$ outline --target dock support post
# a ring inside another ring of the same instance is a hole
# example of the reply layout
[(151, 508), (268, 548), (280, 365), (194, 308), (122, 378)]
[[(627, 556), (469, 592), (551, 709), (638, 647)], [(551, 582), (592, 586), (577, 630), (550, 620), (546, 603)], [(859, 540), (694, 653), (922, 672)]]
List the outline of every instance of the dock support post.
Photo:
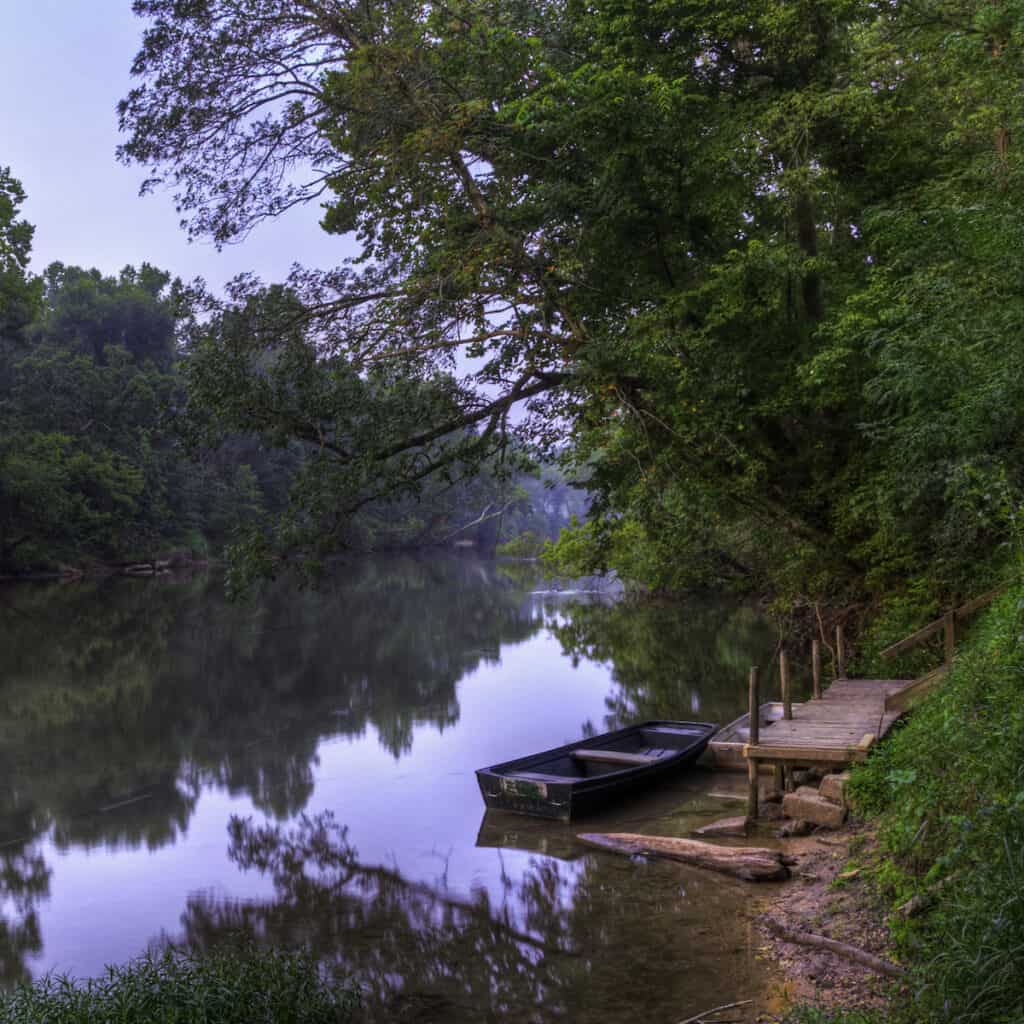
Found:
[(844, 630), (842, 624), (836, 625), (836, 648), (837, 678), (843, 679), (846, 678), (846, 658)]
[[(759, 743), (759, 713), (760, 705), (759, 682), (759, 670), (756, 665), (750, 668), (749, 679), (749, 698), (748, 702), (749, 720), (749, 745), (756, 747)], [(747, 817), (753, 820), (759, 818), (759, 765), (756, 758), (748, 758), (748, 802)]]
[[(781, 693), (784, 720), (792, 721), (792, 707), (787, 653), (784, 644), (779, 651), (779, 666)], [(782, 793), (788, 790), (787, 778), (790, 774), (785, 763), (777, 765), (775, 774), (777, 787)]]
[(951, 610), (946, 612), (943, 618), (944, 634), (945, 663), (947, 667), (951, 665), (954, 657), (955, 639), (955, 612)]
[(820, 642), (817, 636), (812, 638), (812, 653), (813, 699), (821, 699), (821, 659)]
[(792, 707), (789, 680), (788, 663), (788, 658), (784, 645), (779, 652), (779, 666), (781, 690), (784, 718), (786, 720), (792, 720)]

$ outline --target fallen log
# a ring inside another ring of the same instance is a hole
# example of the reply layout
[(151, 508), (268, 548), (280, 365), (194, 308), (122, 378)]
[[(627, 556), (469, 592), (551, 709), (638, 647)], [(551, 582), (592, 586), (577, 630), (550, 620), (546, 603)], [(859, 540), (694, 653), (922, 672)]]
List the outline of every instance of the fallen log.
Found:
[(672, 837), (649, 836), (631, 833), (579, 834), (580, 841), (590, 846), (630, 856), (643, 855), (669, 859), (731, 875), (749, 881), (770, 881), (787, 879), (790, 874), (781, 851), (751, 847), (727, 847), (699, 841)]
[(813, 933), (789, 928), (771, 918), (762, 918), (763, 922), (768, 929), (786, 941), (814, 948), (823, 949), (854, 961), (875, 971), (896, 978), (905, 977), (905, 969), (896, 964), (873, 955), (862, 949)]

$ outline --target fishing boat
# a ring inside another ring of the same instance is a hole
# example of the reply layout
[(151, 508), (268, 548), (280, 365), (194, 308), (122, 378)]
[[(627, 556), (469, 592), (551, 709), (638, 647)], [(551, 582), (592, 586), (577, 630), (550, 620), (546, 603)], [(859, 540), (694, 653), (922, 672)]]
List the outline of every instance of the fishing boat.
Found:
[(691, 765), (701, 754), (717, 728), (715, 724), (659, 720), (642, 723), (478, 770), (475, 774), (487, 808), (565, 820), (592, 812), (630, 792), (649, 786)]

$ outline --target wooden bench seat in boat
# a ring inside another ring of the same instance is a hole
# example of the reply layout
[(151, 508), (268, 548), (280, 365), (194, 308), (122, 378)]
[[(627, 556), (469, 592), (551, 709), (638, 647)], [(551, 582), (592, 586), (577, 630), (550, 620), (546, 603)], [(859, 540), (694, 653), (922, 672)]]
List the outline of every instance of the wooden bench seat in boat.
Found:
[(508, 778), (516, 779), (533, 782), (558, 783), (565, 783), (567, 776), (527, 771), (518, 771), (513, 773), (509, 773)]
[(648, 764), (661, 760), (664, 754), (634, 753), (619, 751), (581, 748), (573, 751), (571, 756), (578, 760), (634, 766)]

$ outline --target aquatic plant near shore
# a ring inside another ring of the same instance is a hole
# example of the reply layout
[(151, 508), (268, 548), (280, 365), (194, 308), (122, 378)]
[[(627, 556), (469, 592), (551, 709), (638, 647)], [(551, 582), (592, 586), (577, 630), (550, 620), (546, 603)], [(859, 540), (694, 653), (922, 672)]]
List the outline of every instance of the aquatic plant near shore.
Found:
[(251, 945), (219, 951), (149, 953), (122, 966), (110, 966), (103, 977), (83, 981), (52, 975), (0, 995), (0, 1018), (8, 1024), (38, 1024), (43, 1021), (65, 1024), (141, 1024), (158, 1020), (164, 1024), (255, 1024), (260, 1021), (281, 1024), (339, 1024), (350, 1019), (361, 1002), (354, 986), (325, 979), (315, 959), (302, 952), (263, 950)]

